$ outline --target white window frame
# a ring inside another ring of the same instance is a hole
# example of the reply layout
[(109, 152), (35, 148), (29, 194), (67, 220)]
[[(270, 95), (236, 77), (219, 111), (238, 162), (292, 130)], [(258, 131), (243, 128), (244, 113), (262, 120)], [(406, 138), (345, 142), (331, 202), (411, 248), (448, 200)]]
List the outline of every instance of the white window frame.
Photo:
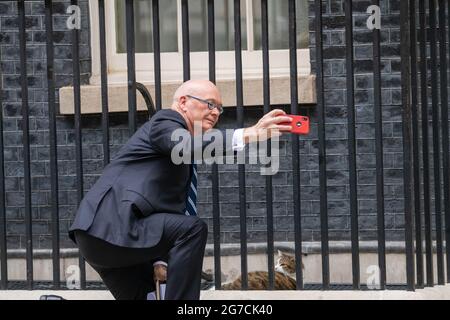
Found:
[[(127, 82), (127, 53), (120, 54), (116, 52), (115, 19), (115, 11), (114, 1), (108, 0), (105, 4), (107, 61), (108, 67), (108, 84), (123, 84)], [(161, 76), (163, 84), (183, 81), (182, 33), (178, 31), (178, 48), (179, 52), (161, 53)], [(90, 13), (91, 39), (92, 69), (91, 84), (100, 84), (100, 58), (98, 1), (89, 1)], [(242, 50), (243, 79), (261, 79), (263, 75), (262, 60), (262, 50), (253, 50), (253, 41), (248, 41), (248, 50)], [(235, 80), (235, 55), (234, 51), (216, 51), (216, 80)], [(154, 53), (136, 53), (136, 81), (147, 83), (154, 83)], [(289, 77), (289, 50), (270, 50), (270, 77)], [(204, 52), (190, 52), (191, 75), (192, 79), (208, 78), (208, 51)], [(298, 76), (310, 75), (311, 71), (310, 56), (310, 49), (297, 49)], [(252, 21), (252, 0), (245, 0), (247, 4), (247, 21)], [(178, 30), (181, 30), (181, 0), (177, 0), (178, 14)], [(253, 23), (247, 23), (247, 32), (249, 40), (253, 35)]]

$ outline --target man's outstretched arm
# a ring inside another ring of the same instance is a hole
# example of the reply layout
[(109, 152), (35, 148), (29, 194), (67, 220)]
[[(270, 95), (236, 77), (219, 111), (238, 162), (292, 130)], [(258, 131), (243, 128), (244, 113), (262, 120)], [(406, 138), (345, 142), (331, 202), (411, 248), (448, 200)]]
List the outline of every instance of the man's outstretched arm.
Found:
[[(216, 146), (216, 153), (211, 155), (213, 156), (226, 153), (227, 149), (231, 146), (233, 151), (237, 151), (242, 150), (245, 145), (252, 142), (261, 141), (276, 137), (281, 136), (283, 132), (289, 132), (292, 128), (290, 124), (291, 118), (287, 117), (285, 111), (276, 109), (264, 115), (254, 126), (238, 129), (233, 132), (232, 139), (232, 143), (227, 142), (231, 137), (226, 135), (225, 130), (221, 130), (222, 140), (221, 144)], [(163, 154), (170, 156), (175, 147), (182, 152), (189, 152), (188, 158), (193, 159), (196, 154), (202, 154), (202, 152), (209, 144), (214, 143), (214, 139), (207, 141), (200, 140), (198, 144), (188, 130), (182, 128), (178, 122), (165, 119), (161, 119), (161, 121), (156, 120), (153, 125), (150, 138), (153, 145), (157, 147)], [(181, 141), (175, 137), (182, 137)]]

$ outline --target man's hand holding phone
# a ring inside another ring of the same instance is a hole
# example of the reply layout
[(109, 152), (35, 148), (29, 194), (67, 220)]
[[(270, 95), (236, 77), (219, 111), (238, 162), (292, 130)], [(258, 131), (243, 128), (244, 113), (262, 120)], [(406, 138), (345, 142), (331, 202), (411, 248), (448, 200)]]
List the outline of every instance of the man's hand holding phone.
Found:
[(291, 133), (293, 133), (301, 135), (305, 135), (309, 134), (310, 129), (309, 122), (309, 118), (305, 116), (295, 115), (288, 115), (291, 119), (290, 123), (292, 127)]
[(275, 109), (265, 115), (253, 126), (244, 129), (244, 142), (247, 143), (266, 140), (271, 138), (278, 137), (287, 132), (299, 134), (309, 134), (309, 119), (304, 116), (287, 115), (282, 109)]
[(292, 128), (290, 124), (285, 124), (291, 120), (284, 111), (279, 109), (275, 109), (268, 113), (263, 116), (254, 126), (250, 127), (244, 129), (244, 142), (247, 143), (262, 141), (272, 138), (281, 136), (285, 132), (290, 132)]

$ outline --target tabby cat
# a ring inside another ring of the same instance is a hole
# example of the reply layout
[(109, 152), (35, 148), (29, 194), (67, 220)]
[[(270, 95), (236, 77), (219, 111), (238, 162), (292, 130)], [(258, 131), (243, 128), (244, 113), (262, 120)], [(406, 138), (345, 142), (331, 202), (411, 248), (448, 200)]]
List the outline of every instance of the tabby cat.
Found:
[[(274, 281), (274, 290), (295, 290), (296, 288), (295, 256), (278, 250), (278, 256), (275, 268)], [(248, 290), (269, 290), (269, 273), (265, 271), (254, 271), (248, 273)], [(223, 285), (221, 289), (228, 290), (241, 290), (241, 276), (232, 282)], [(302, 262), (302, 270), (304, 266)]]

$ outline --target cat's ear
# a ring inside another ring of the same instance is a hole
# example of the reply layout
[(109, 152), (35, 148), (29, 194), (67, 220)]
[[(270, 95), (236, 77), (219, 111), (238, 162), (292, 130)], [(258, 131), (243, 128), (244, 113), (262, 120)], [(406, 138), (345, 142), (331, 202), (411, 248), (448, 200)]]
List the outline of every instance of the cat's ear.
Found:
[(278, 249), (278, 256), (280, 256), (280, 258), (283, 254), (283, 252), (282, 251)]

